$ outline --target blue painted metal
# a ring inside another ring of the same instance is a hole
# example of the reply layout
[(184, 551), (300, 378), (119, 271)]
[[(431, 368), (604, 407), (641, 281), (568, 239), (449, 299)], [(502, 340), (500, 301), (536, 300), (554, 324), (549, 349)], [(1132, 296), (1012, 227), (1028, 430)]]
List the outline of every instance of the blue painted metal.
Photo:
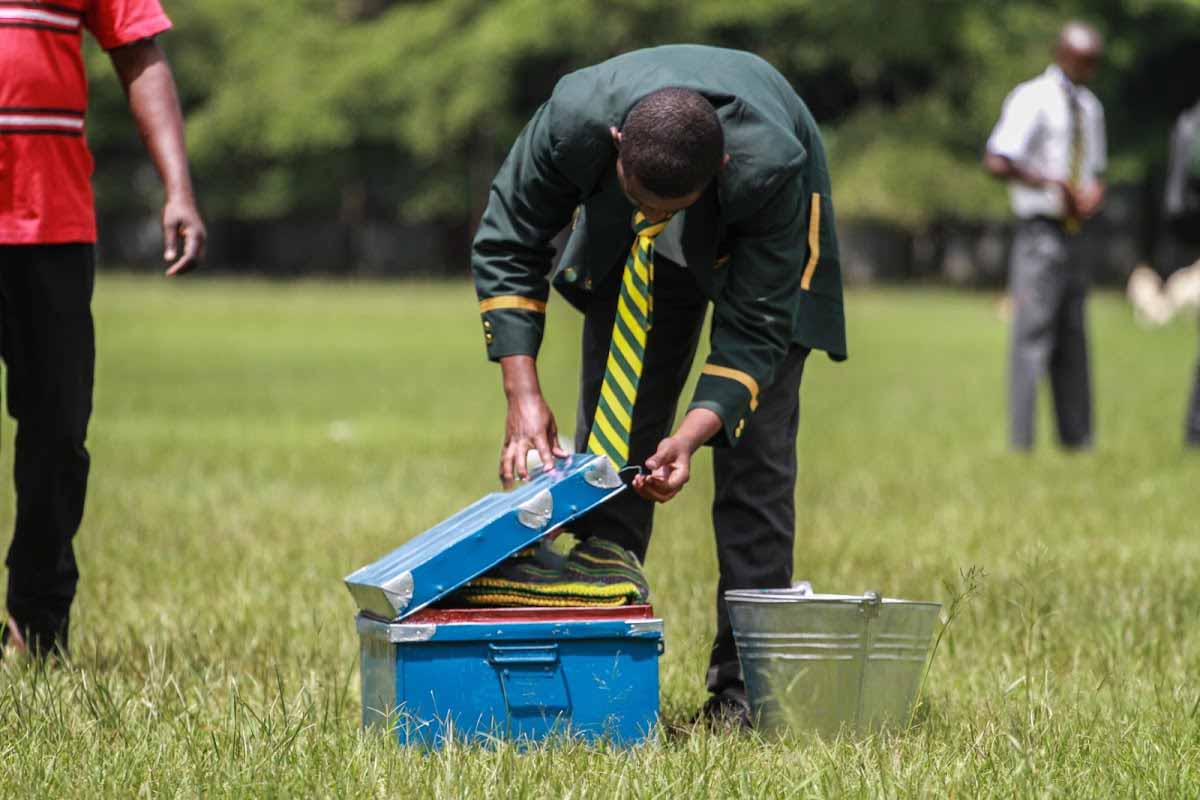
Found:
[(659, 705), (658, 658), (662, 650), (662, 624), (647, 607), (616, 609), (501, 610), (492, 615), (424, 608), (517, 551), (625, 490), (610, 462), (602, 456), (578, 454), (557, 462), (554, 470), (538, 472), (515, 491), (486, 496), (377, 561), (347, 576), (346, 583), (358, 604), (364, 725), (392, 725), (399, 743), (438, 747), (453, 737), (477, 742), (497, 738), (529, 742), (559, 735), (630, 745), (655, 734)]
[(360, 613), (358, 627), (362, 644), (363, 725), (391, 725), (400, 743), (439, 748), (451, 738), (484, 743), (494, 738), (529, 742), (556, 736), (609, 741), (626, 747), (655, 735), (659, 705), (658, 658), (662, 650), (662, 621), (654, 618), (620, 619), (615, 608), (611, 620), (428, 624), (386, 623)]
[(557, 462), (553, 470), (536, 472), (529, 480), (511, 492), (490, 494), (411, 540), (389, 554), (345, 577), (346, 583), (361, 610), (382, 619), (400, 619), (422, 609), (523, 548), (624, 490), (606, 457), (579, 453)]

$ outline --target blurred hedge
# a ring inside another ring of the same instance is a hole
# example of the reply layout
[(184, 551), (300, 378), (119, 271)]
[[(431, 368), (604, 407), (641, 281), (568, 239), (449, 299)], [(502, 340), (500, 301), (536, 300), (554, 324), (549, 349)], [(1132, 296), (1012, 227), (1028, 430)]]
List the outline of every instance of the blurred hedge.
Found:
[[(1108, 37), (1108, 59), (1095, 88), (1107, 107), (1113, 178), (1139, 181), (1165, 159), (1165, 139), (1172, 116), (1200, 94), (1200, 0), (1082, 0), (1078, 2), (943, 0), (828, 2), (821, 0), (692, 0), (686, 4), (638, 0), (287, 0), (253, 4), (238, 0), (164, 0), (177, 28), (162, 39), (182, 89), (193, 161), (206, 212), (211, 218), (262, 219), (321, 217), (353, 222), (366, 219), (469, 227), (477, 216), (491, 176), (521, 126), (561, 74), (626, 50), (666, 42), (692, 41), (753, 49), (786, 73), (822, 124), (831, 150), (839, 210), (843, 216), (870, 216), (913, 227), (947, 216), (986, 218), (1004, 214), (1004, 193), (978, 167), (982, 145), (1009, 88), (1043, 69), (1058, 25), (1076, 15), (1095, 23)], [(101, 205), (111, 214), (154, 208), (158, 194), (105, 56), (93, 47), (89, 53), (93, 100), (90, 134), (98, 159), (97, 183)]]

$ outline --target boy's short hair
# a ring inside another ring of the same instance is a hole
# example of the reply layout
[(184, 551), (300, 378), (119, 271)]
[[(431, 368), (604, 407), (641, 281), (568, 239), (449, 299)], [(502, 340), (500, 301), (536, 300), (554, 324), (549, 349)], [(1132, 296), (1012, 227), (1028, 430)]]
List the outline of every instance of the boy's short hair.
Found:
[(628, 112), (621, 130), (620, 158), (625, 172), (634, 176), (649, 191), (663, 198), (683, 197), (704, 188), (720, 168), (724, 157), (724, 136), (716, 111), (709, 101), (696, 91), (683, 88), (664, 88), (642, 98)]

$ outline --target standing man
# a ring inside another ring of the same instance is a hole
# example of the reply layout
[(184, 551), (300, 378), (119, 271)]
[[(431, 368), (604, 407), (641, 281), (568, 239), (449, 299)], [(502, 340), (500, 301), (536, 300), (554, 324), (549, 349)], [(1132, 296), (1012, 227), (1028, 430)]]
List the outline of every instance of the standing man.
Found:
[(0, 3), (0, 352), (5, 366), (8, 412), (17, 422), (15, 449), (16, 524), (8, 556), (7, 612), (0, 649), (27, 649), (39, 657), (67, 649), (70, 611), (78, 576), (72, 541), (82, 518), (89, 464), (85, 441), (92, 403), (94, 335), (90, 305), (93, 287), (96, 228), (91, 185), (92, 160), (84, 138), (87, 85), (81, 53), (82, 31), (87, 28), (109, 54), (145, 143), (163, 182), (166, 197), (162, 217), (168, 276), (179, 275), (194, 267), (202, 255), (206, 232), (193, 197), (176, 89), (168, 63), (153, 38), (172, 26), (157, 0), (22, 0)]
[(1083, 221), (1097, 213), (1105, 194), (1106, 147), (1103, 108), (1087, 85), (1096, 73), (1104, 49), (1097, 30), (1077, 21), (1064, 26), (1056, 42), (1055, 61), (1039, 76), (1016, 87), (1005, 101), (1000, 119), (989, 139), (983, 165), (991, 174), (1009, 182), (1011, 203), (1018, 220), (1010, 266), (1010, 289), (1013, 305), (1009, 384), (1010, 443), (1015, 450), (1028, 450), (1033, 446), (1037, 388), (1042, 377), (1049, 371), (1061, 444), (1067, 449), (1087, 449), (1093, 442), (1092, 403), (1084, 306), (1089, 282), (1086, 266), (1080, 261), (1076, 236)]
[[(645, 560), (654, 503), (670, 501), (689, 479), (691, 455), (703, 444), (714, 444), (715, 490), (713, 509), (720, 573), (717, 597), (717, 633), (710, 660), (705, 716), (749, 724), (749, 711), (723, 596), (725, 589), (788, 587), (792, 575), (799, 388), (806, 356), (817, 348), (839, 361), (846, 357), (841, 280), (827, 165), (818, 128), (804, 103), (775, 68), (750, 53), (680, 44), (632, 52), (565, 76), (525, 128), (495, 179), (474, 245), (473, 264), (488, 357), (500, 363), (509, 408), (499, 476), (506, 485), (526, 474), (526, 453), (536, 449), (543, 463), (560, 456), (555, 419), (540, 390), (535, 361), (543, 333), (550, 281), (585, 316), (575, 448), (606, 455), (619, 466), (644, 464), (647, 474), (635, 478), (632, 488), (575, 523), (579, 538), (601, 537)], [(711, 351), (683, 420), (672, 434), (674, 411), (693, 359), (709, 302), (713, 307)], [(573, 229), (553, 277), (551, 239), (569, 223)]]
[[(1175, 308), (1200, 304), (1200, 101), (1179, 116), (1172, 130), (1164, 202), (1164, 213), (1167, 223), (1167, 268), (1174, 271), (1168, 279), (1167, 286), (1172, 304)], [(1200, 450), (1200, 361), (1198, 361), (1189, 402), (1185, 417), (1185, 445)]]

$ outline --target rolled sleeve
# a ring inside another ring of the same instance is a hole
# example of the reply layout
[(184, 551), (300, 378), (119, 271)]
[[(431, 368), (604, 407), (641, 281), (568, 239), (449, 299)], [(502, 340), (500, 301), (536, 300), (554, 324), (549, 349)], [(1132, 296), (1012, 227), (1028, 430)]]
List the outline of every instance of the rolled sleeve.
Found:
[(85, 16), (85, 25), (104, 50), (111, 50), (159, 35), (172, 27), (172, 23), (157, 0), (94, 0)]
[(1038, 124), (1040, 110), (1032, 87), (1023, 86), (1013, 90), (1004, 102), (1000, 117), (987, 142), (988, 152), (1017, 161), (1023, 161), (1028, 151), (1029, 146)]
[(738, 233), (732, 245), (729, 278), (714, 306), (711, 336), (711, 350), (688, 409), (707, 408), (721, 417), (722, 428), (710, 443), (716, 446), (735, 446), (750, 416), (757, 408), (760, 387), (769, 386), (788, 351), (791, 342), (802, 275), (808, 203), (800, 179), (790, 180), (755, 218), (755, 222)]

